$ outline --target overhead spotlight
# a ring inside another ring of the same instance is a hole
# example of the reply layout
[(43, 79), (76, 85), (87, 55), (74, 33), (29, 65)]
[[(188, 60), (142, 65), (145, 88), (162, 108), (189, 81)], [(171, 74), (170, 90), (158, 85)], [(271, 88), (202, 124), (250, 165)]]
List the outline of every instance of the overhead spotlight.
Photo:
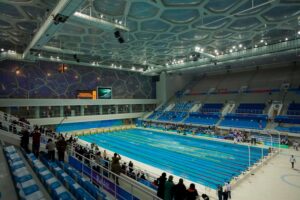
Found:
[(5, 49), (1, 48), (1, 52), (5, 51), (3, 50)]
[(259, 46), (255, 45), (255, 49), (256, 48)]
[(122, 43), (120, 44), (124, 43), (124, 39), (121, 37), (119, 38), (118, 39), (119, 43)]
[(67, 20), (68, 18), (69, 17), (61, 14), (58, 14), (54, 16), (53, 19), (55, 25), (58, 25), (60, 23), (65, 23)]
[(286, 36), (285, 41), (288, 41), (288, 38)]
[(300, 35), (300, 29), (298, 32), (298, 35)]
[(234, 51), (231, 49), (228, 51), (231, 53)]
[(114, 34), (115, 38), (120, 38), (121, 36), (121, 35), (119, 31), (115, 31)]
[(259, 41), (262, 43), (265, 41), (263, 39)]
[(265, 43), (266, 47), (268, 44), (266, 41)]
[(242, 48), (244, 46), (241, 44), (239, 44), (239, 48)]

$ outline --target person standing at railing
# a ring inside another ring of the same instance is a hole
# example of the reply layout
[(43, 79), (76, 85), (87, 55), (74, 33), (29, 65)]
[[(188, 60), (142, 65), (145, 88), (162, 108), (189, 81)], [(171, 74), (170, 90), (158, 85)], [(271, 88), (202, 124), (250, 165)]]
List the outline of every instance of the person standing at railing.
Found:
[(186, 200), (195, 200), (197, 199), (199, 195), (198, 192), (195, 187), (195, 184), (191, 183), (189, 189), (186, 190)]
[(173, 177), (171, 174), (168, 178), (167, 182), (165, 183), (164, 194), (164, 200), (171, 200), (173, 199), (174, 189)]
[(56, 143), (57, 152), (58, 156), (58, 160), (61, 161), (65, 162), (64, 161), (64, 156), (67, 145), (67, 144), (63, 136), (61, 135), (59, 138), (59, 139)]
[(133, 171), (133, 164), (131, 160), (128, 165), (130, 175)]
[(30, 135), (28, 130), (26, 129), (22, 129), (21, 134), (22, 134), (21, 139), (21, 146), (25, 151), (27, 154), (29, 151), (29, 147), (28, 149), (29, 141), (29, 137)]
[[(111, 171), (114, 173), (118, 175), (120, 175), (121, 170), (121, 166), (119, 161), (121, 160), (121, 156), (119, 154), (115, 153), (114, 154), (113, 158), (112, 156)], [(113, 179), (115, 179), (117, 185), (119, 185), (118, 177), (115, 177), (113, 174), (112, 178), (113, 176)]]
[(178, 184), (177, 183), (174, 187), (174, 200), (184, 200), (186, 196), (186, 187), (183, 182), (183, 180), (184, 179), (180, 178)]
[(158, 188), (157, 192), (157, 196), (163, 199), (164, 197), (165, 184), (166, 180), (166, 173), (162, 173), (162, 174), (157, 180)]
[(55, 145), (52, 139), (48, 139), (48, 144), (47, 142), (46, 148), (48, 151), (48, 159), (52, 161), (55, 161)]
[(37, 157), (39, 156), (40, 142), (41, 134), (39, 130), (37, 129), (39, 128), (35, 128), (35, 129), (32, 134), (32, 150), (33, 154)]

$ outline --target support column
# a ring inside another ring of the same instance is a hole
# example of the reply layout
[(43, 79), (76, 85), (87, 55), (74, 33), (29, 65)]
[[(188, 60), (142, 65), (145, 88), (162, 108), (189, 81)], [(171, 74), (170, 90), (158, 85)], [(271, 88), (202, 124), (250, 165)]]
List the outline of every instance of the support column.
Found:
[(115, 114), (118, 114), (118, 105), (115, 105)]
[(36, 107), (35, 108), (35, 116), (34, 114), (35, 118), (40, 118), (40, 107), (38, 106)]
[(99, 105), (99, 114), (102, 115), (103, 114), (102, 105)]
[(84, 116), (84, 111), (85, 107), (84, 109), (85, 106), (81, 105), (80, 108), (80, 116)]
[(60, 117), (64, 117), (64, 106), (60, 106)]
[(133, 104), (130, 104), (129, 109), (129, 113), (132, 113), (133, 112), (132, 105)]

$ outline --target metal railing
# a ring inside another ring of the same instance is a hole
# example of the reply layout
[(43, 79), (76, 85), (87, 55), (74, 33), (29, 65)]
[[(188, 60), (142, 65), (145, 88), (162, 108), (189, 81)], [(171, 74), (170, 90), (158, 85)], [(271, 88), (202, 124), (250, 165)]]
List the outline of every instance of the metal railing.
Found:
[[(118, 187), (119, 187), (131, 194), (131, 199), (135, 199), (135, 197), (145, 200), (162, 200), (156, 196), (155, 191), (151, 192), (151, 189), (146, 186), (142, 185), (142, 183), (139, 183), (128, 177), (124, 177), (113, 172), (109, 170), (110, 166), (103, 166), (97, 163), (93, 160), (86, 157), (74, 151), (72, 147), (71, 156), (79, 162), (80, 162), (82, 167), (81, 172), (82, 176), (87, 176), (90, 180), (92, 182), (104, 190), (112, 194), (115, 198), (127, 200), (128, 196), (122, 196), (122, 194), (118, 193)], [(105, 184), (105, 180), (112, 181), (114, 188), (109, 189)], [(91, 170), (89, 174), (85, 173), (83, 166), (89, 167)], [(95, 180), (95, 176), (98, 177), (97, 181)]]

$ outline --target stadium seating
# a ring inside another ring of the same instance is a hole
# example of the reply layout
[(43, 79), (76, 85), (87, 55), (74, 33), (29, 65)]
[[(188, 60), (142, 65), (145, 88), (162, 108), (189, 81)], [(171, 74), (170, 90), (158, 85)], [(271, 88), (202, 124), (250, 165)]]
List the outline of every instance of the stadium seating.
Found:
[(220, 114), (217, 113), (205, 114), (194, 112), (195, 113), (190, 113), (188, 118), (183, 122), (187, 123), (203, 125), (213, 126), (216, 125), (220, 118)]
[(300, 103), (293, 103), (289, 104), (287, 112), (287, 115), (300, 115)]
[(40, 200), (44, 199), (44, 195), (43, 194), (40, 190), (38, 186), (26, 166), (16, 149), (12, 146), (9, 146), (4, 148), (5, 155), (8, 161), (10, 169), (12, 175), (17, 188), (20, 199), (25, 200)]
[(148, 118), (148, 119), (152, 119), (153, 120), (157, 118), (162, 115), (163, 112), (161, 111), (154, 111)]
[(171, 111), (167, 111), (163, 113), (158, 119), (158, 120), (163, 121), (178, 122), (182, 121), (187, 115), (187, 112), (177, 112)]
[(274, 121), (278, 123), (282, 123), (293, 124), (300, 124), (300, 116), (291, 116), (279, 115), (275, 117)]
[(221, 108), (222, 109), (224, 105), (220, 103), (210, 103), (202, 105), (201, 109), (200, 107), (200, 112), (203, 113), (217, 113), (221, 112)]
[(254, 104), (246, 103), (241, 103), (236, 110), (236, 113), (244, 113), (259, 114), (263, 114), (264, 108), (265, 110), (266, 105), (262, 103), (252, 103)]
[(276, 130), (284, 132), (299, 133), (300, 133), (300, 126), (296, 126), (286, 127), (282, 126), (279, 126), (275, 127)]
[(240, 128), (253, 129), (257, 129), (261, 130), (265, 128), (267, 123), (267, 115), (263, 115), (247, 114), (227, 114), (224, 118), (219, 125), (222, 126), (226, 127), (230, 127), (235, 128), (233, 127)]
[(58, 179), (58, 178), (53, 175), (46, 166), (31, 153), (32, 154), (26, 154), (26, 156), (34, 170), (37, 175), (41, 181), (47, 189), (50, 195), (53, 199), (57, 199), (66, 200), (73, 199), (72, 195), (67, 190)]
[(193, 106), (194, 105), (193, 102), (183, 102), (179, 103), (176, 103), (174, 107), (173, 107), (171, 111), (178, 112), (188, 112)]

